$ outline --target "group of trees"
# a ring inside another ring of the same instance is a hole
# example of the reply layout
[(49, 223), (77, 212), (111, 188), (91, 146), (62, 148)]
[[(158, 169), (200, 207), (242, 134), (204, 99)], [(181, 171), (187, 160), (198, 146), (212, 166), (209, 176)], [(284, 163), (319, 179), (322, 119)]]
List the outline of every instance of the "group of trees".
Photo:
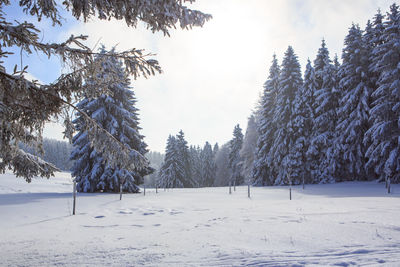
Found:
[(393, 4), (386, 16), (378, 12), (362, 31), (358, 25), (352, 24), (345, 39), (341, 65), (336, 57), (331, 61), (324, 39), (312, 65), (309, 60), (303, 78), (300, 71), (300, 66), (292, 47), (288, 47), (280, 67), (274, 55), (268, 79), (265, 84), (260, 107), (257, 113), (258, 142), (256, 148), (253, 172), (253, 180), (255, 185), (276, 185), (292, 183), (322, 183), (353, 180), (389, 179), (393, 182), (400, 182), (400, 71), (399, 67), (400, 57), (400, 11), (398, 5)]
[(72, 162), (70, 159), (70, 155), (72, 150), (72, 146), (69, 142), (54, 140), (55, 139), (44, 138), (42, 146), (43, 150), (43, 154), (38, 152), (34, 147), (30, 147), (23, 143), (20, 143), (20, 148), (24, 151), (33, 155), (37, 156), (41, 158), (45, 161), (52, 164), (60, 170), (65, 171), (69, 171), (72, 166)]
[(167, 188), (198, 187), (213, 186), (215, 181), (216, 173), (215, 155), (219, 149), (216, 143), (213, 148), (210, 143), (206, 142), (203, 148), (192, 146), (189, 147), (182, 130), (175, 136), (171, 135), (168, 137), (164, 160), (159, 171), (159, 177), (157, 181), (157, 186)]
[[(157, 186), (167, 188), (194, 187), (206, 187), (217, 186), (238, 185), (250, 182), (249, 170), (245, 168), (244, 156), (251, 152), (247, 151), (252, 149), (242, 143), (255, 143), (252, 133), (247, 132), (244, 138), (240, 125), (235, 125), (233, 133), (233, 138), (227, 143), (219, 147), (218, 142), (213, 146), (208, 142), (201, 148), (198, 146), (189, 146), (184, 137), (183, 131), (181, 131), (175, 136), (170, 135), (168, 138), (164, 160), (159, 171)], [(254, 115), (248, 122), (255, 124)]]
[(158, 177), (158, 171), (159, 171), (164, 160), (164, 154), (161, 153), (156, 151), (150, 151), (144, 155), (149, 160), (150, 166), (150, 167), (154, 169), (154, 172), (144, 177), (144, 185), (147, 187), (154, 187), (156, 184)]

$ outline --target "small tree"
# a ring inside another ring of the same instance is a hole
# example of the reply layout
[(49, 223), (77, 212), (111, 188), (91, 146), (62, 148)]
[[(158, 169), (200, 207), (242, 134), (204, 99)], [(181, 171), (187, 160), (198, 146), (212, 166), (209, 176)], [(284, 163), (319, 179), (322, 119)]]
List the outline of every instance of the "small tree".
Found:
[(201, 175), (202, 181), (201, 185), (206, 187), (210, 187), (213, 186), (215, 179), (216, 171), (216, 167), (214, 161), (214, 157), (212, 148), (209, 142), (206, 142), (206, 143), (203, 148), (200, 155), (201, 165)]
[(240, 151), (240, 155), (243, 160), (242, 174), (247, 183), (250, 184), (252, 183), (252, 172), (253, 168), (256, 149), (258, 137), (257, 126), (254, 115), (251, 115), (248, 119), (247, 129), (244, 137), (242, 149)]
[(242, 130), (238, 123), (235, 127), (233, 133), (233, 139), (229, 142), (230, 147), (229, 160), (229, 166), (232, 171), (231, 180), (231, 184), (233, 183), (234, 186), (242, 184), (244, 181), (241, 168), (242, 168), (242, 159), (240, 155), (240, 151), (242, 147), (243, 143), (243, 137)]

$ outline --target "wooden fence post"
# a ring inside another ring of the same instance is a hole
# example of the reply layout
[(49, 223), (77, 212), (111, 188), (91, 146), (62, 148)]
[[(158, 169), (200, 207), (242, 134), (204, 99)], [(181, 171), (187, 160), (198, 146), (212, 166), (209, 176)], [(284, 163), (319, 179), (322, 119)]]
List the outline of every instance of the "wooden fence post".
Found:
[(75, 215), (76, 205), (76, 182), (74, 179), (73, 186), (73, 215)]
[(290, 185), (290, 191), (289, 189), (290, 193), (290, 200), (292, 200), (292, 196), (291, 187)]

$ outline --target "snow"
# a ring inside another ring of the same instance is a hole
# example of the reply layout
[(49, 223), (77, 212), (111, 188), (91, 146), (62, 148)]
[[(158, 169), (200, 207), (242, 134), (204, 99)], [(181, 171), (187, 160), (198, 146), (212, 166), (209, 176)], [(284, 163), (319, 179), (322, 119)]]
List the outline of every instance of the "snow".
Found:
[(77, 215), (72, 216), (72, 183), (69, 173), (58, 173), (54, 179), (35, 179), (28, 185), (24, 180), (7, 173), (0, 176), (0, 266), (48, 266), (52, 265), (71, 266), (274, 266), (322, 266), (375, 265), (396, 266), (400, 260), (400, 185), (394, 185), (392, 195), (385, 194), (384, 184), (373, 182), (351, 182), (321, 185), (307, 185), (305, 190), (293, 186), (293, 201), (289, 200), (288, 187), (262, 187), (252, 188), (252, 199), (247, 199), (247, 187), (239, 187), (229, 196), (227, 187), (215, 188), (159, 190), (157, 195), (153, 189), (146, 189), (146, 194), (125, 194), (120, 202), (118, 194), (77, 194)]

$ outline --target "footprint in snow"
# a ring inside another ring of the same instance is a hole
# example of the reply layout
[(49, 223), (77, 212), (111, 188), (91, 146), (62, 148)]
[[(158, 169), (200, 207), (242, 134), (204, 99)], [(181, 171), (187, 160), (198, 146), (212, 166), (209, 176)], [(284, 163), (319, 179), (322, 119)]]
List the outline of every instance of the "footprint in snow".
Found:
[(170, 211), (169, 213), (170, 215), (174, 215), (179, 214), (184, 212), (178, 211)]
[(145, 216), (149, 215), (153, 215), (156, 213), (150, 212), (146, 212), (142, 214)]
[(129, 210), (120, 210), (119, 213), (122, 214), (132, 214), (133, 212)]
[(98, 216), (93, 217), (97, 219), (100, 218), (104, 218), (106, 216), (100, 215)]

